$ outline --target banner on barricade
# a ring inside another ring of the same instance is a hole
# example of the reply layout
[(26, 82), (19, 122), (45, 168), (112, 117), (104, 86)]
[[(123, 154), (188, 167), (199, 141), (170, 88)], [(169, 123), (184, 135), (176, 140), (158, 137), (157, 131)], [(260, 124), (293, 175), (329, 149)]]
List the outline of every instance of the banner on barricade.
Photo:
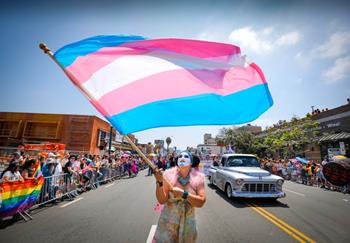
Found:
[(22, 212), (27, 209), (33, 206), (36, 202), (39, 195), (44, 182), (44, 178), (42, 177), (37, 180), (38, 181), (32, 180), (27, 180), (23, 182), (19, 182), (5, 183), (0, 184), (0, 201), (1, 199), (0, 206), (1, 204), (0, 211), (0, 219), (9, 216), (13, 216), (14, 214)]
[(46, 143), (44, 144), (25, 144), (24, 147), (25, 150), (36, 150), (45, 151), (43, 150), (52, 151), (60, 151), (65, 150), (66, 146), (65, 144), (53, 143)]
[(41, 168), (40, 163), (37, 162), (36, 167), (34, 171), (34, 177), (38, 180), (26, 180), (23, 182), (18, 181), (9, 183), (0, 183), (0, 218), (16, 215), (14, 214), (22, 212), (25, 210), (33, 206), (36, 202), (40, 194), (40, 192), (45, 180), (42, 176)]

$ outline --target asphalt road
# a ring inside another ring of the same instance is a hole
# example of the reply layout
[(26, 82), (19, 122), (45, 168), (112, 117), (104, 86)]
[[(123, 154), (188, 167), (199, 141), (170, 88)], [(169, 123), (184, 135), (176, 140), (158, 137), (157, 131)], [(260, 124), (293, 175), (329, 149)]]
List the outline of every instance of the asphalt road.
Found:
[[(284, 188), (288, 196), (275, 202), (270, 200), (227, 200), (223, 193), (216, 188), (206, 187), (207, 201), (204, 207), (197, 210), (198, 230), (199, 234), (198, 242), (218, 243), (225, 242), (350, 242), (350, 196), (341, 193), (327, 191), (317, 188), (286, 182)], [(32, 212), (33, 220), (28, 222), (20, 221), (0, 230), (0, 240), (7, 243), (16, 242), (36, 243), (41, 242), (62, 242), (66, 243), (75, 242), (130, 242), (146, 242), (150, 234), (151, 229), (155, 230), (159, 214), (153, 210), (156, 202), (155, 195), (155, 182), (153, 177), (147, 177), (144, 170), (137, 178), (119, 180), (111, 184), (104, 185), (98, 189), (82, 194), (73, 203), (66, 201), (54, 206), (47, 207)]]

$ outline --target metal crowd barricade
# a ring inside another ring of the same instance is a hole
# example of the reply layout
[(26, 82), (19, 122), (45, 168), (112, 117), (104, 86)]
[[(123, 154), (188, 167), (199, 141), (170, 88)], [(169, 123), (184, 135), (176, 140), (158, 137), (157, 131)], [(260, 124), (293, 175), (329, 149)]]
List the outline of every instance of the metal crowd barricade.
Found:
[(93, 170), (89, 171), (89, 177), (84, 175), (80, 173), (74, 173), (73, 175), (67, 174), (69, 173), (53, 176), (45, 177), (45, 181), (41, 190), (40, 195), (36, 204), (37, 207), (48, 203), (57, 201), (58, 200), (62, 200), (66, 197), (72, 200), (73, 196), (77, 195), (78, 192), (82, 192), (88, 189), (97, 189), (100, 184), (112, 181), (121, 178), (122, 176), (121, 172), (118, 167), (116, 168), (102, 168), (98, 171)]
[(28, 210), (24, 211), (20, 214), (25, 221), (27, 221), (27, 217), (32, 220), (32, 218), (29, 213), (31, 209), (32, 210), (38, 207), (42, 206), (51, 202), (55, 202), (58, 200), (62, 201), (66, 198), (72, 200), (74, 196), (78, 196), (77, 192), (82, 192), (88, 188), (93, 189), (97, 189), (100, 184), (110, 182), (119, 179), (125, 175), (125, 172), (122, 165), (119, 165), (112, 168), (108, 167), (103, 167), (98, 171), (92, 169), (88, 172), (90, 177), (87, 177), (80, 173), (76, 172), (72, 174), (67, 173), (53, 176), (44, 177), (45, 180), (38, 198), (36, 204)]
[(42, 187), (41, 192), (36, 205), (38, 206), (51, 202), (55, 201), (58, 199), (62, 199), (63, 197), (69, 193), (67, 180), (69, 175), (67, 174), (60, 174), (62, 175), (57, 175), (46, 177), (45, 176), (45, 181)]

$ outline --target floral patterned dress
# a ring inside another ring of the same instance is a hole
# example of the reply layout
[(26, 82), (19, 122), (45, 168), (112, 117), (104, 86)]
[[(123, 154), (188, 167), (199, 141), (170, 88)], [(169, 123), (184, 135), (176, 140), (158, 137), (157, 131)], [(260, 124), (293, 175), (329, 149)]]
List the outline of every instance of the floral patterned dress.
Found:
[[(182, 200), (171, 198), (165, 205), (161, 213), (158, 223), (157, 229), (154, 237), (153, 242), (160, 243), (189, 243), (196, 242), (197, 236), (197, 230), (195, 216), (195, 208), (190, 205), (186, 200)], [(197, 190), (200, 186), (204, 186), (204, 174), (203, 174), (195, 169), (191, 169), (190, 176), (190, 182), (186, 185), (184, 189), (193, 194), (197, 194)], [(178, 167), (164, 171), (164, 177), (167, 178), (172, 185), (182, 188), (177, 180), (178, 178)]]

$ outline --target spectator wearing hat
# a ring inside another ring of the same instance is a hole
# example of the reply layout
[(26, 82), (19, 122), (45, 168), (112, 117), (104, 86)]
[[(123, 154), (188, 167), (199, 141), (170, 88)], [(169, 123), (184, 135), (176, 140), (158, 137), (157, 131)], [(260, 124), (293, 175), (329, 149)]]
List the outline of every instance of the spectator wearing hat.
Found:
[(60, 177), (60, 175), (62, 175), (63, 170), (62, 165), (59, 158), (57, 157), (60, 155), (54, 155), (55, 157), (54, 156), (54, 161), (56, 165), (53, 175), (54, 175), (55, 181), (54, 179), (55, 186), (58, 186)]
[(55, 160), (53, 158), (49, 158), (46, 162), (43, 168), (42, 172), (44, 177), (46, 177), (45, 179), (44, 190), (48, 190), (48, 194), (49, 200), (54, 199), (55, 192), (55, 188), (53, 178), (53, 176), (55, 172), (57, 164)]
[(43, 167), (42, 172), (44, 177), (48, 177), (53, 176), (56, 169), (56, 163), (54, 159), (52, 158), (48, 158), (50, 159), (47, 159)]

